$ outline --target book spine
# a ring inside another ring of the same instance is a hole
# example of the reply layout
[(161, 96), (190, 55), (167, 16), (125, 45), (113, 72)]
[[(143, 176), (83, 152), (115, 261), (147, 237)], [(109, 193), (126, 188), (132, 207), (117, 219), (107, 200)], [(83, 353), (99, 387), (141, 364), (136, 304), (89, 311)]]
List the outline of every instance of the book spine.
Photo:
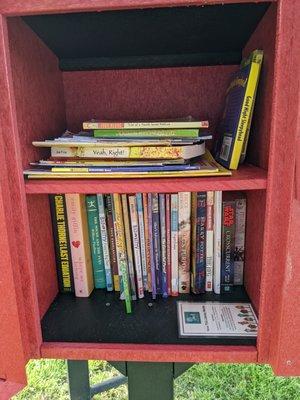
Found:
[(214, 246), (213, 228), (214, 229), (213, 223), (214, 199), (214, 191), (207, 191), (207, 209), (206, 218), (206, 263), (205, 286), (205, 290), (209, 292), (213, 290), (213, 268)]
[(135, 122), (125, 122), (117, 121), (115, 122), (87, 121), (83, 123), (83, 129), (91, 130), (96, 129), (183, 129), (206, 128), (210, 127), (208, 121), (165, 121), (141, 122), (143, 121)]
[(141, 261), (142, 269), (143, 282), (144, 290), (148, 290), (148, 275), (147, 271), (146, 250), (145, 233), (144, 220), (143, 199), (141, 193), (137, 193), (136, 196), (137, 209), (138, 217), (139, 235), (140, 243)]
[(234, 266), (235, 226), (235, 201), (223, 201), (222, 206), (222, 250), (221, 273), (221, 293), (227, 293), (232, 291), (232, 287), (234, 283)]
[(105, 197), (106, 212), (109, 243), (110, 255), (111, 265), (113, 277), (114, 290), (116, 291), (120, 291), (120, 286), (118, 268), (115, 237), (114, 227), (113, 206), (112, 195), (108, 193)]
[(144, 296), (143, 276), (142, 269), (140, 249), (139, 228), (138, 216), (137, 211), (136, 197), (134, 195), (130, 195), (128, 198), (130, 214), (131, 222), (132, 240), (133, 242), (134, 258), (136, 274), (138, 298), (143, 298)]
[(171, 194), (171, 265), (172, 263), (171, 270), (171, 296), (178, 296), (179, 288), (178, 253), (178, 194)]
[(99, 216), (98, 206), (97, 201), (97, 195), (87, 195), (85, 196), (87, 215), (89, 236), (91, 252), (92, 260), (93, 271), (94, 281), (95, 288), (103, 289), (106, 288), (105, 270), (103, 252), (100, 235)]
[(152, 287), (151, 268), (151, 258), (150, 247), (149, 226), (149, 221), (148, 214), (149, 216), (148, 203), (148, 197), (147, 193), (143, 193), (143, 200), (144, 220), (144, 231), (145, 237), (146, 257), (147, 277), (148, 291), (152, 293)]
[(192, 192), (191, 195), (191, 288), (192, 292), (195, 292), (196, 272), (196, 242), (197, 234), (196, 236), (197, 230), (197, 192)]
[(179, 227), (178, 238), (178, 252), (179, 258), (178, 262), (179, 266), (179, 293), (190, 293), (190, 233), (191, 225), (190, 227), (191, 205), (191, 192), (180, 192), (178, 195), (178, 223)]
[(75, 291), (75, 295), (78, 297), (88, 297), (94, 288), (93, 277), (93, 273), (88, 233), (86, 209), (84, 195), (74, 194), (66, 194), (65, 196), (68, 222), (69, 233), (71, 246), (71, 251)]
[(153, 204), (152, 197), (152, 193), (148, 193), (148, 225), (149, 229), (148, 231), (149, 235), (150, 251), (150, 256), (151, 276), (152, 297), (152, 298), (156, 300), (156, 285), (155, 266), (154, 246), (153, 244), (153, 222), (152, 215), (153, 217), (152, 208), (152, 202)]
[(246, 198), (235, 199), (236, 220), (235, 235), (235, 245), (234, 268), (234, 285), (243, 285), (244, 256), (245, 252), (245, 239), (246, 217)]
[(114, 211), (115, 219), (115, 228), (116, 245), (118, 265), (119, 266), (120, 284), (121, 298), (124, 297), (125, 301), (126, 313), (131, 313), (131, 299), (129, 278), (127, 258), (125, 239), (124, 225), (120, 195), (114, 193), (113, 196)]
[(72, 269), (71, 251), (69, 237), (67, 217), (65, 199), (65, 195), (61, 194), (56, 194), (54, 195), (49, 195), (53, 232), (55, 247), (55, 253), (58, 283), (59, 291), (63, 293), (74, 292), (74, 281)]
[(162, 280), (161, 261), (160, 238), (160, 232), (159, 209), (159, 199), (157, 193), (152, 193), (152, 218), (153, 240), (154, 261), (155, 269), (156, 290), (156, 294), (162, 294)]
[(199, 129), (162, 129), (144, 130), (136, 129), (138, 130), (107, 129), (104, 130), (98, 129), (93, 130), (94, 137), (106, 137), (111, 138), (109, 137), (132, 138), (142, 138), (140, 137), (147, 138), (160, 137), (173, 138), (197, 138), (199, 135)]
[(100, 232), (101, 242), (103, 254), (105, 272), (106, 284), (106, 288), (109, 292), (113, 290), (113, 280), (111, 268), (111, 264), (109, 246), (109, 241), (106, 220), (106, 216), (104, 203), (104, 199), (102, 194), (98, 194), (97, 199), (99, 216)]
[(221, 255), (222, 221), (222, 191), (215, 191), (214, 195), (214, 230), (213, 234), (214, 242), (214, 260), (213, 262), (214, 266), (213, 289), (215, 294), (220, 294), (221, 274)]
[(166, 194), (166, 217), (165, 215), (166, 223), (166, 241), (167, 261), (167, 289), (168, 295), (171, 295), (171, 270), (172, 266), (171, 253), (171, 205), (170, 203), (171, 199), (170, 194)]
[(165, 198), (165, 194), (160, 193), (159, 196), (159, 204), (160, 226), (160, 231), (161, 253), (161, 265), (162, 287), (162, 293), (163, 297), (168, 297), (167, 276), (167, 252), (166, 229), (166, 215)]
[(197, 192), (197, 206), (196, 229), (196, 269), (194, 290), (194, 294), (205, 293), (205, 276), (206, 268), (205, 264), (206, 260), (206, 196), (207, 198), (206, 192)]
[(122, 193), (121, 197), (122, 201), (123, 216), (124, 222), (125, 235), (126, 243), (127, 254), (128, 266), (131, 290), (132, 300), (136, 300), (137, 297), (136, 292), (135, 276), (134, 265), (134, 260), (132, 250), (132, 245), (130, 227), (130, 223), (128, 207), (127, 195)]

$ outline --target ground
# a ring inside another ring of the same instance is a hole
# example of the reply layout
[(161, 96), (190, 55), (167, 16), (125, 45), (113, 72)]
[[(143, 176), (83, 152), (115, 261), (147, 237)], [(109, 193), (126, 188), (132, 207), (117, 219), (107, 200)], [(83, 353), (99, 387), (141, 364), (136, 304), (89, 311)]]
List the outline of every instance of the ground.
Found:
[[(175, 381), (175, 400), (182, 400), (300, 400), (300, 378), (287, 378), (275, 377), (270, 367), (258, 365), (240, 365), (236, 364), (224, 365), (200, 364), (191, 368)], [(66, 367), (65, 362), (61, 360), (39, 360), (30, 362), (27, 367), (28, 380), (29, 384), (19, 395), (15, 396), (12, 400), (69, 400)], [(119, 373), (105, 362), (91, 361), (90, 366), (90, 375), (92, 385)], [(124, 384), (118, 388), (94, 397), (95, 400), (127, 400), (127, 388)]]

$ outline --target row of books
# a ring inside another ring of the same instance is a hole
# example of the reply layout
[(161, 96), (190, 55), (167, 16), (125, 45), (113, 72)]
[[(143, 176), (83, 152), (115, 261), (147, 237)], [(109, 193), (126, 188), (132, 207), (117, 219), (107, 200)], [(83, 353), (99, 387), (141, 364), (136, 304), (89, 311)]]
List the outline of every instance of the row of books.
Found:
[(75, 296), (84, 297), (89, 296), (93, 288), (120, 291), (120, 298), (126, 300), (127, 311), (131, 309), (130, 302), (139, 298), (143, 298), (146, 292), (151, 292), (153, 300), (158, 296), (168, 297), (190, 292), (198, 294), (210, 291), (217, 293), (230, 293), (234, 285), (241, 285), (243, 281), (245, 231), (246, 211), (246, 199), (242, 193), (212, 192), (203, 192), (112, 194), (65, 194), (50, 195), (50, 201), (54, 235), (59, 286), (61, 292), (75, 292)]

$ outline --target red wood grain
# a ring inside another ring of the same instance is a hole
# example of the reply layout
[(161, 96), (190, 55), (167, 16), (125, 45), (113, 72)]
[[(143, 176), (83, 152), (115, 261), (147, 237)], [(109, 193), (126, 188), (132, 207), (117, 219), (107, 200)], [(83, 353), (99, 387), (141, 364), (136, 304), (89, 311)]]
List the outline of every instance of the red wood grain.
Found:
[[(1, 0), (0, 7), (0, 13), (7, 15), (23, 15), (34, 14), (53, 13), (72, 12), (95, 11), (113, 10), (117, 9), (142, 8), (163, 7), (200, 5), (199, 6), (214, 4), (246, 3), (250, 0), (81, 0), (67, 0), (63, 1), (59, 0), (26, 0), (26, 2), (20, 0), (16, 1), (10, 0)], [(255, 0), (256, 3), (263, 2), (266, 0)], [(268, 0), (271, 2), (278, 0)]]
[(78, 72), (64, 72), (63, 77), (67, 120), (69, 129), (77, 131), (82, 129), (82, 122), (92, 118), (111, 120), (121, 119), (130, 120), (176, 118), (191, 115), (195, 118), (208, 119), (211, 125), (210, 131), (214, 133), (217, 121), (223, 110), (225, 93), (232, 73), (238, 66), (225, 66), (197, 67), (121, 70), (88, 71)]
[[(290, 326), (284, 326), (283, 324), (293, 320), (295, 312), (299, 317), (299, 307), (292, 309), (293, 301), (288, 299), (296, 295), (295, 288), (299, 287), (299, 277), (291, 265), (290, 256), (288, 252), (290, 222), (293, 215), (291, 206), (293, 197), (296, 148), (296, 134), (299, 129), (299, 119), (300, 53), (299, 49), (300, 37), (300, 28), (299, 24), (300, 14), (299, 2), (292, 0), (279, 1), (278, 8), (278, 27), (275, 57), (274, 88), (271, 115), (270, 150), (264, 240), (263, 264), (260, 306), (260, 330), (258, 339), (259, 361), (272, 363), (276, 372), (282, 374), (296, 373), (300, 374), (300, 370), (296, 368), (295, 358), (285, 359), (285, 355), (294, 353), (294, 357), (299, 357), (300, 341), (300, 332), (298, 324), (296, 331)], [(294, 336), (293, 340), (287, 337), (287, 329)], [(293, 283), (289, 282), (290, 276), (296, 279)], [(290, 366), (288, 361), (292, 361)]]
[(41, 347), (41, 357), (48, 358), (77, 359), (90, 359), (114, 361), (130, 361), (153, 362), (225, 362), (245, 362), (252, 363), (257, 361), (257, 352), (255, 346), (217, 346), (185, 345), (151, 345), (129, 344), (100, 344), (78, 343), (46, 343), (44, 342)]
[(267, 182), (266, 178), (267, 174), (265, 170), (249, 165), (244, 165), (238, 170), (233, 172), (232, 176), (218, 177), (171, 178), (120, 179), (93, 179), (85, 180), (81, 179), (43, 180), (27, 180), (25, 184), (25, 189), (27, 194), (50, 193), (123, 193), (146, 192), (162, 192), (195, 191), (218, 190), (250, 190), (265, 189)]

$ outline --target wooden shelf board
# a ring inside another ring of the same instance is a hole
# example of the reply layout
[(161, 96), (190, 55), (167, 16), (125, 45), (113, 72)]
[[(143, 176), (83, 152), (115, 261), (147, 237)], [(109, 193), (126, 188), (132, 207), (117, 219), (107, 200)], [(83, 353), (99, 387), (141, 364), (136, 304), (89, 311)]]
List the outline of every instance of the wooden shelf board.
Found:
[(159, 178), (109, 179), (49, 179), (25, 180), (25, 189), (27, 194), (66, 193), (123, 193), (146, 192), (165, 192), (194, 191), (223, 190), (221, 191), (248, 190), (255, 190), (266, 189), (267, 183), (267, 171), (263, 169), (249, 165), (243, 165), (238, 170), (233, 172), (232, 176), (218, 177), (219, 176), (211, 177)]

